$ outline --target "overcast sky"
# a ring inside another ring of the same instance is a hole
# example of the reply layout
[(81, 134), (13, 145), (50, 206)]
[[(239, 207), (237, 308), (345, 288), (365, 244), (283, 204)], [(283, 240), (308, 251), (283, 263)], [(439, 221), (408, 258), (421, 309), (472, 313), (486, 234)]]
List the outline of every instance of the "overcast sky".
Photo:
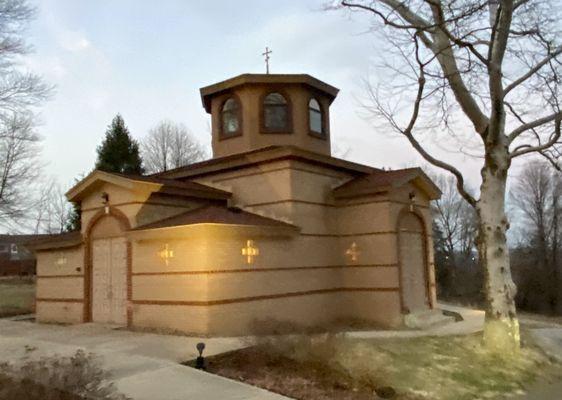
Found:
[[(372, 71), (380, 50), (373, 35), (368, 33), (369, 19), (359, 14), (321, 11), (324, 1), (265, 1), (261, 0), (211, 1), (162, 0), (158, 1), (108, 0), (42, 0), (37, 3), (40, 13), (29, 29), (29, 40), (36, 50), (27, 60), (29, 66), (57, 88), (54, 98), (42, 108), (40, 132), (44, 138), (44, 156), (48, 164), (48, 174), (56, 176), (66, 188), (78, 174), (90, 172), (95, 162), (95, 150), (114, 114), (121, 113), (133, 136), (139, 140), (160, 120), (165, 118), (184, 123), (203, 144), (210, 148), (209, 119), (201, 104), (198, 88), (244, 73), (264, 73), (265, 69), (262, 54), (266, 45), (272, 49), (271, 73), (307, 73), (341, 89), (331, 109), (332, 139), (337, 148), (349, 151), (346, 158), (378, 167), (400, 167), (419, 163), (419, 158), (407, 142), (386, 132), (375, 129), (359, 115), (359, 99), (364, 93), (360, 81)], [(459, 154), (447, 154), (448, 158), (460, 163), (472, 184), (477, 184), (479, 160), (473, 161)], [(431, 149), (438, 155), (443, 151), (432, 144)], [(375, 83), (378, 76), (370, 76)]]

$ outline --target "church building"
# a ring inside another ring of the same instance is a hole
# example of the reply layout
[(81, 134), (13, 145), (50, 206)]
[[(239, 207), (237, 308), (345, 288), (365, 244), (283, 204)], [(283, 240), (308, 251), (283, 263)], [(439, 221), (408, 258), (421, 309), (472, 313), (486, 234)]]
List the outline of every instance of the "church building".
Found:
[(339, 89), (306, 74), (244, 74), (200, 89), (203, 107), (212, 116), (212, 159), (153, 175), (135, 176), (93, 171), (67, 193), (68, 200), (81, 204), (81, 231), (59, 235), (36, 243), (37, 267), (36, 313), (38, 322), (75, 323), (96, 322), (134, 328), (146, 328), (213, 336), (250, 334), (281, 324), (297, 327), (312, 327), (361, 322), (390, 327), (400, 327), (408, 315), (430, 312), (436, 305), (429, 201), (440, 197), (439, 190), (420, 168), (385, 170), (331, 157), (330, 107)]

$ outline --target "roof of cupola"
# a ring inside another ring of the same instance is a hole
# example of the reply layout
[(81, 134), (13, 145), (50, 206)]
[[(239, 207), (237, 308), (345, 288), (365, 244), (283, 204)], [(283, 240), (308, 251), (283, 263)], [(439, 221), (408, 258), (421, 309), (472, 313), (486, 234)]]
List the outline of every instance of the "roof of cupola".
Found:
[(326, 94), (330, 101), (334, 100), (340, 90), (308, 74), (244, 74), (204, 87), (200, 89), (201, 96), (204, 108), (207, 112), (211, 112), (211, 98), (216, 95), (243, 85), (256, 84), (301, 84)]

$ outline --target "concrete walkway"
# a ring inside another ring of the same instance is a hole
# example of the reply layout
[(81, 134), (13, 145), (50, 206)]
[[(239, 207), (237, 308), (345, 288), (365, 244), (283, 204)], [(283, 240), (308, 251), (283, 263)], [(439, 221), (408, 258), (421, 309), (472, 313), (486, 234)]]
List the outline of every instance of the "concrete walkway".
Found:
[[(201, 341), (206, 343), (205, 355), (208, 356), (245, 347), (248, 341), (240, 338), (218, 338), (208, 339), (140, 333), (113, 329), (107, 326), (92, 324), (61, 326), (38, 324), (30, 322), (4, 320), (0, 320), (0, 361), (20, 362), (26, 356), (33, 358), (52, 355), (71, 356), (79, 349), (94, 353), (101, 357), (104, 369), (110, 372), (118, 391), (135, 400), (181, 400), (190, 399), (223, 400), (282, 400), (287, 398), (255, 387), (183, 366), (178, 363), (195, 358), (197, 354), (195, 344)], [(35, 349), (26, 353), (26, 347)]]
[(483, 330), (484, 320), (484, 311), (471, 309), (447, 304), (438, 304), (438, 308), (456, 312), (463, 316), (463, 321), (445, 324), (432, 327), (422, 330), (390, 330), (368, 331), (361, 331), (349, 332), (345, 335), (349, 337), (360, 339), (387, 338), (405, 338), (429, 336), (467, 335), (479, 332)]
[[(562, 363), (562, 326), (558, 325), (557, 329), (553, 327), (532, 329), (531, 332), (537, 344), (550, 356)], [(551, 384), (539, 384), (529, 390), (529, 394), (513, 399), (516, 400), (560, 400), (562, 397), (562, 382)]]
[[(200, 340), (206, 344), (205, 356), (209, 356), (238, 349), (252, 344), (251, 338), (198, 338), (134, 332), (114, 329), (106, 325), (88, 324), (65, 326), (38, 324), (26, 321), (24, 316), (20, 321), (0, 318), (0, 361), (19, 362), (25, 357), (38, 357), (52, 355), (71, 356), (79, 349), (101, 356), (104, 369), (111, 373), (113, 381), (120, 392), (135, 400), (179, 400), (189, 399), (222, 400), (291, 400), (285, 397), (258, 388), (186, 367), (178, 364), (197, 357), (195, 346)], [(351, 338), (401, 338), (428, 336), (462, 335), (476, 333), (483, 329), (484, 312), (441, 303), (440, 308), (460, 313), (465, 320), (423, 330), (381, 331), (359, 331), (346, 333)], [(532, 330), (537, 342), (546, 352), (562, 361), (562, 325), (547, 326)], [(516, 399), (527, 400), (560, 400), (562, 391), (562, 383), (551, 385), (542, 385), (530, 390), (530, 394)], [(26, 346), (35, 349), (30, 353), (26, 351)]]
[[(0, 320), (0, 361), (20, 362), (24, 357), (36, 358), (52, 355), (71, 356), (80, 348), (101, 357), (103, 368), (110, 373), (118, 391), (135, 400), (173, 400), (201, 398), (207, 400), (280, 400), (288, 398), (258, 388), (186, 367), (178, 363), (197, 357), (195, 345), (201, 341), (206, 343), (205, 356), (209, 356), (238, 349), (251, 344), (251, 338), (198, 338), (134, 332), (123, 330), (116, 330), (106, 325), (88, 324), (65, 326), (38, 324), (27, 321), (28, 317), (24, 317)], [(358, 338), (413, 337), (435, 335), (446, 335), (467, 334), (480, 331), (483, 325), (483, 312), (446, 305), (447, 309), (459, 312), (464, 317), (464, 321), (419, 331), (367, 331), (346, 333), (351, 337)], [(26, 347), (35, 349), (31, 352), (26, 351)]]

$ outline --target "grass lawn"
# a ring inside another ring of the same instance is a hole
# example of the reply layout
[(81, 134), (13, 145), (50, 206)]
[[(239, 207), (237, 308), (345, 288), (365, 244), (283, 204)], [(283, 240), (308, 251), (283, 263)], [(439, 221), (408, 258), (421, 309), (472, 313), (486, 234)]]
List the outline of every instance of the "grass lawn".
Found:
[(253, 347), (209, 358), (208, 371), (270, 390), (296, 399), (319, 400), (353, 400), (372, 399), (375, 390), (383, 397), (386, 393), (395, 391), (397, 395), (388, 398), (415, 400), (421, 399), (442, 400), (497, 399), (509, 394), (521, 392), (537, 381), (555, 381), (562, 378), (562, 366), (549, 358), (531, 343), (525, 334), (521, 353), (501, 359), (484, 351), (480, 345), (480, 335), (457, 337), (433, 337), (406, 339), (381, 339), (373, 340), (349, 339), (342, 335), (324, 335), (311, 338), (302, 336), (298, 337), (269, 339)]
[(0, 317), (4, 317), (35, 312), (34, 311), (35, 289), (35, 282), (30, 278), (9, 277), (0, 279)]

